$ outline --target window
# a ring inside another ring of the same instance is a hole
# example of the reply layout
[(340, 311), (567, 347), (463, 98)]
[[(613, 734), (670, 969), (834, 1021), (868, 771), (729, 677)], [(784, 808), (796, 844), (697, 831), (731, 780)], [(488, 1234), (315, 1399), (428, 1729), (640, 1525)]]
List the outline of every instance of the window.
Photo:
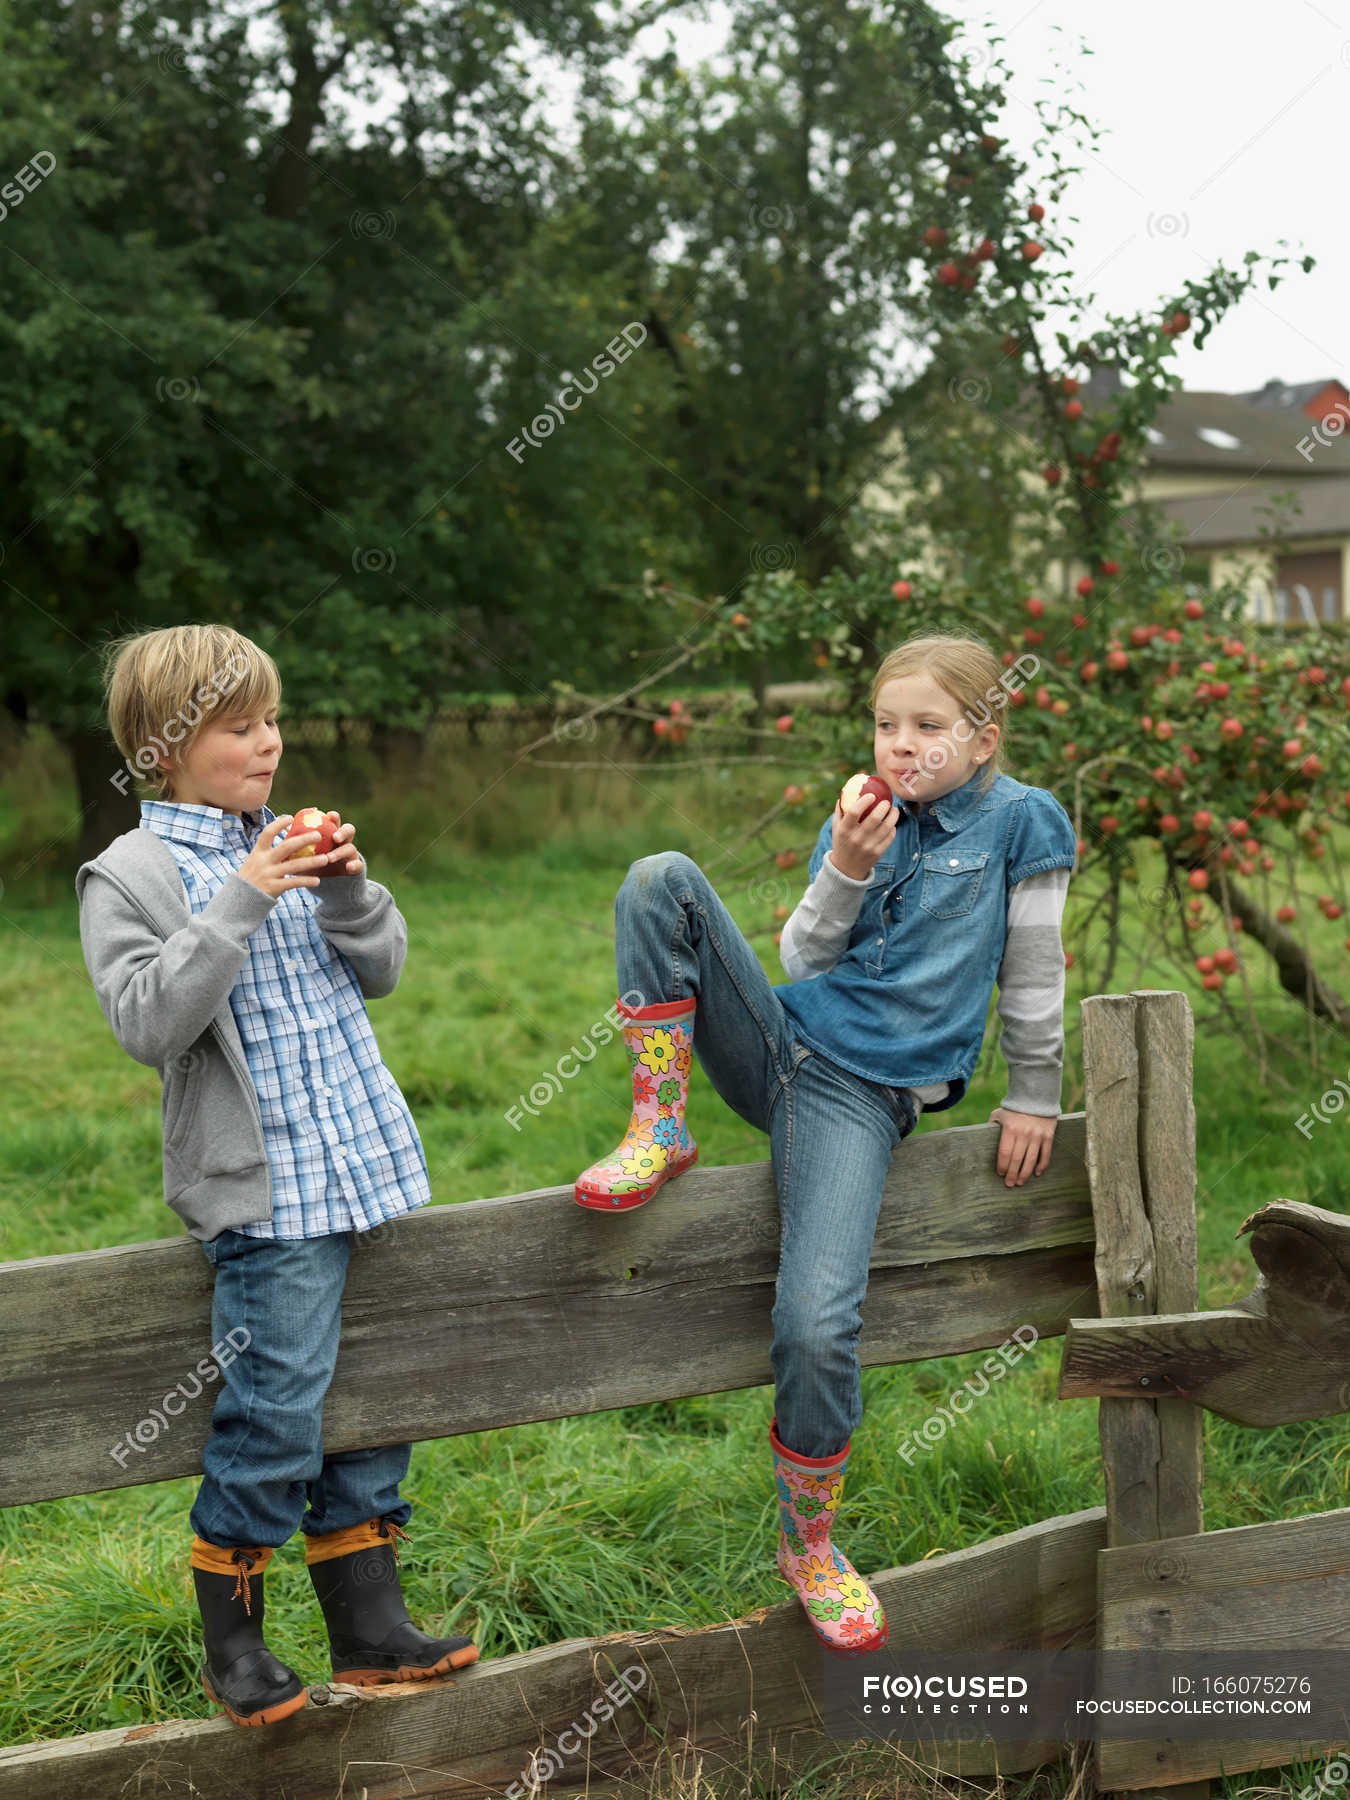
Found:
[(1339, 621), (1343, 615), (1341, 586), (1342, 558), (1339, 549), (1280, 557), (1277, 564), (1275, 599), (1275, 621), (1315, 624), (1320, 621)]

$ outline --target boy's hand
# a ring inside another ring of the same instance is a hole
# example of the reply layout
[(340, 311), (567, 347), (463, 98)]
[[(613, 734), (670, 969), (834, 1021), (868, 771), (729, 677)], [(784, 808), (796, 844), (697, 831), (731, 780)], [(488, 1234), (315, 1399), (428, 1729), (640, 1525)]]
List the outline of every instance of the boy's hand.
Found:
[(990, 1114), (990, 1121), (1001, 1123), (1003, 1127), (996, 1158), (997, 1173), (1005, 1178), (1005, 1186), (1021, 1186), (1030, 1175), (1042, 1174), (1048, 1166), (1057, 1120), (1051, 1117), (1020, 1113), (997, 1108)]
[(841, 802), (836, 801), (830, 858), (839, 871), (855, 880), (867, 879), (877, 861), (893, 841), (899, 813), (895, 805), (874, 804), (860, 823), (854, 813), (844, 813)]
[[(318, 875), (313, 872), (292, 872), (288, 864), (299, 845), (317, 843), (321, 835), (318, 831), (302, 832), (277, 842), (277, 834), (293, 823), (293, 815), (280, 815), (265, 825), (252, 849), (238, 869), (239, 875), (272, 899), (297, 886), (317, 885)], [(327, 860), (324, 856), (309, 857), (294, 868), (313, 871)]]
[(319, 871), (320, 877), (349, 876), (364, 873), (365, 864), (354, 846), (355, 825), (350, 822), (343, 824), (337, 811), (331, 809), (325, 816), (338, 821), (338, 830), (334, 833), (333, 846), (326, 859), (326, 866)]

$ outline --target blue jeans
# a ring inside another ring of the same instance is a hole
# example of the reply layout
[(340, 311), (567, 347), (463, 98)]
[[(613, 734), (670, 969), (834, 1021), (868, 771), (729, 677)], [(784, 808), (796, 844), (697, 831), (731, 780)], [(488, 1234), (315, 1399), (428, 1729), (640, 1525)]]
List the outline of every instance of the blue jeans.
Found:
[(325, 1455), (322, 1446), (322, 1408), (337, 1358), (343, 1293), (354, 1233), (344, 1232), (305, 1239), (262, 1239), (227, 1229), (201, 1247), (216, 1271), (212, 1310), (212, 1342), (241, 1345), (238, 1356), (222, 1368), (211, 1433), (203, 1452), (203, 1479), (189, 1516), (193, 1531), (206, 1542), (228, 1548), (282, 1545), (299, 1526), (307, 1535), (321, 1535), (381, 1516), (406, 1525), (412, 1506), (398, 1495), (412, 1449), (405, 1443)]
[(694, 1052), (715, 1090), (738, 1115), (769, 1136), (780, 1211), (780, 1246), (771, 1352), (779, 1436), (788, 1448), (808, 1457), (830, 1457), (843, 1448), (863, 1415), (857, 1342), (880, 1199), (894, 1150), (918, 1123), (913, 1096), (854, 1075), (800, 1042), (756, 955), (698, 865), (680, 852), (662, 852), (632, 864), (615, 900), (618, 990), (648, 1005), (695, 997)]

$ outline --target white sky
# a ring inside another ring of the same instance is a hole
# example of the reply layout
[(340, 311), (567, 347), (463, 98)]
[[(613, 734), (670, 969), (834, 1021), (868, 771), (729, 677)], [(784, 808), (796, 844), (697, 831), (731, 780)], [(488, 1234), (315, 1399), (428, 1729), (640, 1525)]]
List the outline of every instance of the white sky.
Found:
[[(1350, 0), (1025, 0), (945, 0), (941, 10), (961, 23), (964, 42), (987, 49), (986, 22), (1003, 41), (997, 52), (1013, 72), (1004, 115), (989, 126), (1025, 158), (1041, 129), (1034, 97), (1061, 99), (1094, 120), (1104, 135), (1060, 205), (1072, 224), (1079, 289), (1096, 292), (1099, 310), (1084, 323), (1169, 302), (1184, 280), (1200, 278), (1219, 261), (1238, 270), (1245, 251), (1318, 259), (1309, 275), (1295, 267), (1272, 293), (1263, 278), (1197, 352), (1187, 339), (1179, 346), (1178, 367), (1186, 388), (1249, 391), (1276, 377), (1289, 383), (1350, 374), (1341, 331), (1350, 247), (1340, 242), (1345, 216), (1342, 197), (1350, 100)], [(716, 52), (722, 7), (712, 6), (709, 23), (674, 27), (682, 62), (695, 62)], [(663, 25), (646, 39), (656, 48), (666, 41)]]
[(1058, 68), (1072, 90), (1065, 97), (1107, 133), (1065, 199), (1064, 210), (1076, 216), (1077, 266), (1108, 312), (1147, 306), (1220, 262), (1239, 269), (1244, 251), (1316, 257), (1309, 275), (1296, 268), (1272, 293), (1263, 279), (1198, 351), (1181, 346), (1178, 364), (1186, 388), (1255, 389), (1274, 376), (1290, 383), (1349, 373), (1343, 348), (1345, 249), (1341, 195), (1350, 94), (1350, 0), (1128, 0), (1128, 4), (1070, 4), (1068, 0), (956, 0), (945, 8), (976, 39), (979, 22), (992, 19), (1013, 74), (1008, 107), (997, 130), (1025, 155), (1037, 131), (1031, 100)]

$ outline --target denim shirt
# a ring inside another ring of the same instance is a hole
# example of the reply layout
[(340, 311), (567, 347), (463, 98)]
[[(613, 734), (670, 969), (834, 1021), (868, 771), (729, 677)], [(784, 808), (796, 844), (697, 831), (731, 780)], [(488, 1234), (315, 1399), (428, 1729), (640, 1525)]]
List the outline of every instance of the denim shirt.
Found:
[[(846, 950), (831, 970), (774, 988), (801, 1041), (843, 1067), (881, 1085), (903, 1087), (950, 1082), (949, 1093), (924, 1110), (947, 1110), (962, 1098), (977, 1062), (1006, 939), (1009, 889), (1029, 874), (1076, 863), (1076, 838), (1069, 815), (1049, 791), (1000, 774), (982, 790), (983, 771), (976, 771), (959, 787), (931, 801), (894, 798), (900, 812), (894, 839), (872, 871)], [(809, 877), (813, 881), (832, 843), (833, 812), (822, 826), (810, 860)]]

